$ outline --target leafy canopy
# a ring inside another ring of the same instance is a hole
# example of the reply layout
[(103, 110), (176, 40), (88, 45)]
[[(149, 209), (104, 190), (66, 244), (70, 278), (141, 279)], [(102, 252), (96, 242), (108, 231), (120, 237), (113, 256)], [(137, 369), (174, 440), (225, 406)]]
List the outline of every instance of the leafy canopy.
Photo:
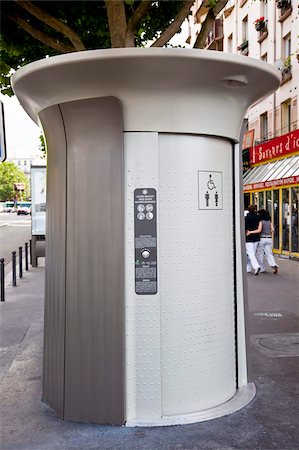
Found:
[[(6, 0), (1, 3), (2, 24), (0, 37), (1, 53), (1, 94), (13, 95), (10, 84), (11, 73), (20, 67), (38, 59), (63, 53), (113, 47), (125, 47), (144, 46), (150, 41), (152, 46), (164, 47), (179, 30), (184, 20), (191, 12), (194, 0), (164, 0), (160, 1), (142, 0), (132, 0), (48, 1)], [(202, 25), (194, 47), (203, 48), (208, 34), (214, 22), (216, 16), (225, 6), (228, 0), (203, 0), (202, 4), (196, 14), (197, 20), (201, 18)]]
[(25, 189), (23, 193), (21, 193), (21, 199), (18, 195), (18, 200), (27, 199), (29, 194), (29, 183), (28, 179), (24, 173), (12, 162), (4, 162), (0, 164), (0, 201), (13, 201), (16, 194), (14, 187), (14, 183), (25, 183)]

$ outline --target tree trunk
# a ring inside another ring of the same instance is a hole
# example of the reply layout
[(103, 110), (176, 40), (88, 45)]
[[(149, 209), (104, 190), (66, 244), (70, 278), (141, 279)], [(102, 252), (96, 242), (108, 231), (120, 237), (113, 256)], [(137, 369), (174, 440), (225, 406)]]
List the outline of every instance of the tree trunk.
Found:
[(105, 0), (110, 34), (111, 44), (111, 48), (125, 47), (126, 41), (126, 31), (127, 27), (125, 9), (123, 1), (115, 0), (111, 1), (109, 0)]

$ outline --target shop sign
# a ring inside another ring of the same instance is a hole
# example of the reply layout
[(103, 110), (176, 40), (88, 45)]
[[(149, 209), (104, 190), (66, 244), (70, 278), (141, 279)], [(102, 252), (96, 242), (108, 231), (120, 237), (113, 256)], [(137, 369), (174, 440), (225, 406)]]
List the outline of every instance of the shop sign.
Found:
[(242, 148), (243, 150), (248, 149), (252, 147), (253, 147), (254, 139), (254, 129), (250, 130), (249, 130), (244, 133), (242, 144)]
[(299, 176), (297, 175), (298, 176), (287, 177), (289, 178), (284, 178), (276, 180), (272, 180), (268, 181), (255, 183), (246, 185), (244, 187), (244, 191), (250, 191), (254, 190), (263, 189), (274, 187), (278, 187), (283, 186), (297, 184), (299, 183)]
[(299, 151), (299, 130), (296, 130), (289, 133), (253, 147), (249, 149), (250, 155), (250, 164), (255, 164), (263, 162), (293, 153)]

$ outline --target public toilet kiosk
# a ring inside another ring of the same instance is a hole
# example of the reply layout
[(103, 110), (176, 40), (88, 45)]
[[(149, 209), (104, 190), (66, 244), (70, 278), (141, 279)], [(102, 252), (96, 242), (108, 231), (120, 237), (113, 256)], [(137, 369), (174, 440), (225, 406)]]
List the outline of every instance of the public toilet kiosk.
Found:
[(13, 77), (13, 88), (21, 104), (33, 120), (42, 125), (46, 138), (48, 154), (47, 186), (45, 320), (43, 400), (63, 418), (76, 421), (132, 426), (181, 424), (201, 421), (232, 413), (245, 405), (255, 396), (255, 388), (248, 375), (246, 344), (244, 286), (242, 259), (242, 223), (239, 137), (244, 115), (249, 106), (276, 89), (280, 82), (279, 72), (264, 62), (237, 55), (191, 49), (132, 48), (78, 52), (37, 61), (19, 69)]

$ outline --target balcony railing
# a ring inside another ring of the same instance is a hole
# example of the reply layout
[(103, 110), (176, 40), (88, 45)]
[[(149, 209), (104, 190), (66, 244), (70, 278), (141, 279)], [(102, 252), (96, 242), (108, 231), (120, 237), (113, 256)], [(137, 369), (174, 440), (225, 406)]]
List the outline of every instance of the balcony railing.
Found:
[(266, 133), (268, 134), (258, 139), (255, 139), (254, 142), (254, 146), (255, 146), (273, 139), (277, 137), (282, 136), (285, 134), (289, 133), (292, 131), (299, 129), (299, 121), (295, 121), (293, 122), (287, 126), (284, 127), (279, 130), (274, 131), (276, 132)]
[(249, 44), (248, 40), (246, 40), (242, 42), (242, 44), (237, 47), (237, 49), (242, 55), (246, 55), (247, 56), (249, 52)]

